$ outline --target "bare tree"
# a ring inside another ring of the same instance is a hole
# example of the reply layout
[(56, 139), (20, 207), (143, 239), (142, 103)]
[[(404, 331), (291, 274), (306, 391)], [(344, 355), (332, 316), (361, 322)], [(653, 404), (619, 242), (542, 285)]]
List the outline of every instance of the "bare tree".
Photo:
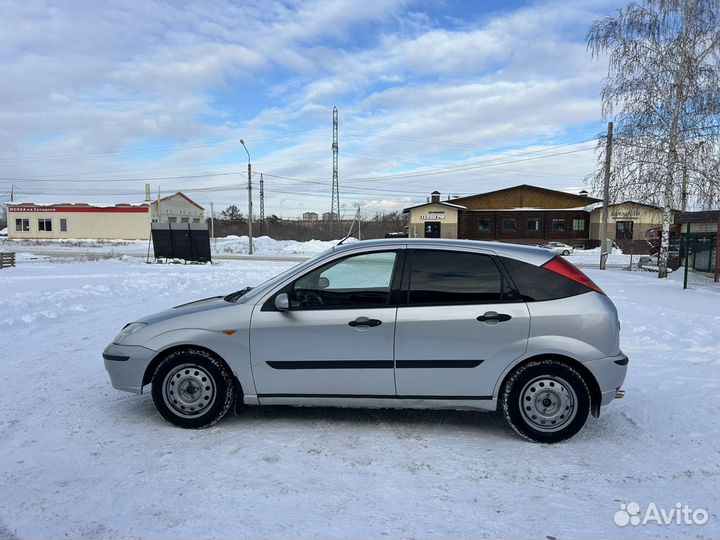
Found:
[[(626, 8), (593, 23), (587, 35), (588, 48), (594, 58), (609, 52), (609, 69), (601, 95), (604, 115), (615, 116), (616, 139), (613, 144), (612, 190), (615, 197), (641, 198), (664, 208), (659, 263), (659, 277), (666, 277), (671, 214), (673, 208), (687, 207), (691, 198), (701, 207), (712, 203), (720, 186), (718, 178), (718, 136), (720, 132), (720, 0), (645, 0), (641, 3), (630, 3)], [(596, 175), (593, 183), (596, 188), (602, 178)]]

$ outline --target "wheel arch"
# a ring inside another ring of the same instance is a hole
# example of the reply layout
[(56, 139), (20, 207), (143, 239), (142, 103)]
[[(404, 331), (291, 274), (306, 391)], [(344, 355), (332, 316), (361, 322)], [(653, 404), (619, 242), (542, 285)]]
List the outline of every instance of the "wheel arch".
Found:
[(516, 371), (525, 365), (533, 361), (544, 360), (554, 360), (564, 364), (578, 371), (587, 385), (590, 392), (590, 397), (591, 405), (590, 410), (592, 415), (596, 418), (599, 416), (602, 399), (602, 395), (599, 384), (590, 370), (581, 362), (571, 357), (555, 353), (550, 353), (546, 354), (537, 354), (522, 360), (509, 369), (502, 379), (498, 388), (497, 395), (500, 400), (507, 381)]
[(187, 343), (185, 344), (177, 344), (167, 348), (157, 353), (149, 363), (143, 375), (142, 386), (143, 387), (152, 382), (152, 378), (157, 368), (162, 361), (170, 355), (176, 352), (188, 349), (193, 349), (205, 352), (211, 356), (216, 360), (223, 363), (228, 370), (232, 375), (236, 388), (236, 401), (242, 402), (243, 392), (243, 388), (241, 383), (234, 371), (227, 361), (219, 354), (215, 351), (207, 347), (194, 344)]

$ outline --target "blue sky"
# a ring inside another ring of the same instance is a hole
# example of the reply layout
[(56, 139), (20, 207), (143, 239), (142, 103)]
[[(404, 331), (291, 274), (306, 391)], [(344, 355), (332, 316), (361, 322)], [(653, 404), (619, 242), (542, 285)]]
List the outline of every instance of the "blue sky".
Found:
[(304, 212), (330, 210), (332, 107), (338, 106), (340, 117), (340, 193), (344, 213), (351, 214), (358, 203), (366, 215), (399, 209), (423, 201), (435, 188), (445, 196), (477, 193), (524, 182), (559, 189), (580, 188), (595, 166), (594, 139), (605, 127), (598, 98), (607, 62), (589, 59), (584, 40), (589, 23), (623, 5), (608, 1), (540, 1), (536, 2), (395, 0), (246, 1), (156, 2), (130, 0), (121, 2), (0, 2), (0, 195), (16, 185), (16, 201), (55, 202), (139, 202), (146, 182), (164, 194), (182, 189), (205, 207), (246, 206), (246, 155), (238, 140), (246, 140), (256, 173), (265, 175), (266, 213), (292, 217)]

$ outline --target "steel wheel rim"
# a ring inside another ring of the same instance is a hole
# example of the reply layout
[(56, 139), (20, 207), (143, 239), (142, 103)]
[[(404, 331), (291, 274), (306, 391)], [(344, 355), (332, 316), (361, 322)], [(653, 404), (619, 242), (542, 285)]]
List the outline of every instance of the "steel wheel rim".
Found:
[(175, 413), (181, 416), (191, 417), (200, 415), (212, 407), (216, 398), (216, 386), (213, 378), (205, 369), (193, 364), (184, 364), (171, 370), (163, 381), (163, 398), (167, 406)]
[(569, 424), (577, 416), (577, 396), (571, 385), (561, 377), (547, 376), (540, 376), (532, 380), (525, 385), (520, 393), (519, 400), (520, 411), (524, 419), (533, 429), (544, 432), (557, 432)]

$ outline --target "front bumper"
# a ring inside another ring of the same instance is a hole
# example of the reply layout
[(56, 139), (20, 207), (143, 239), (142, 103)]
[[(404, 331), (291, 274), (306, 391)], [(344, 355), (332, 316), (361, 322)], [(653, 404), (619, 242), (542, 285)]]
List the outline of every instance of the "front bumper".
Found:
[(623, 395), (618, 393), (625, 379), (629, 361), (627, 356), (621, 351), (618, 355), (585, 362), (584, 365), (591, 371), (598, 383), (602, 396), (601, 405), (606, 405), (613, 401), (616, 397), (620, 397)]
[(103, 352), (104, 366), (110, 377), (112, 385), (116, 389), (139, 394), (142, 390), (142, 383), (145, 372), (149, 364), (157, 353), (150, 349), (141, 346), (121, 345), (111, 343)]

